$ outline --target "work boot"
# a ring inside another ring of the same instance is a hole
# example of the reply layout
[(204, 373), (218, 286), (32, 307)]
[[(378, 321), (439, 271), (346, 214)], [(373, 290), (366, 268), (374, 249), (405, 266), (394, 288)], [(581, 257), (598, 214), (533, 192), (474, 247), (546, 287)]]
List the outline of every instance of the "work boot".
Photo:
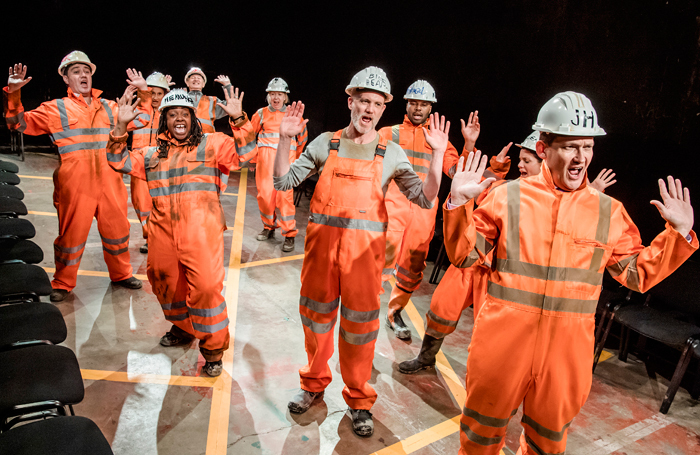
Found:
[(173, 346), (189, 344), (192, 340), (192, 338), (181, 337), (176, 335), (170, 331), (169, 331), (160, 339), (160, 343), (162, 346), (169, 347)]
[(319, 392), (312, 392), (300, 389), (298, 393), (292, 398), (288, 404), (288, 408), (290, 412), (294, 413), (299, 414), (306, 412), (311, 406), (316, 399), (321, 399), (325, 393), (323, 391)]
[(146, 243), (140, 247), (139, 251), (142, 253), (147, 254), (148, 252), (148, 244)]
[(348, 411), (352, 420), (353, 430), (356, 435), (363, 437), (368, 437), (372, 435), (374, 430), (374, 425), (371, 412), (368, 410), (360, 409), (356, 410), (348, 407)]
[(401, 362), (398, 366), (399, 372), (406, 374), (412, 374), (422, 370), (434, 367), (436, 362), (436, 356), (445, 338), (436, 338), (425, 333), (419, 355), (414, 359)]
[(50, 301), (53, 302), (59, 302), (63, 301), (70, 291), (62, 289), (52, 289), (52, 291), (50, 295)]
[(394, 332), (396, 337), (402, 340), (411, 340), (411, 334), (410, 330), (405, 323), (402, 318), (400, 309), (394, 313), (393, 320), (394, 318), (393, 324), (389, 318), (389, 314), (387, 312), (386, 323)]
[(133, 276), (129, 278), (124, 280), (118, 281), (112, 281), (112, 284), (130, 289), (141, 289), (142, 287), (142, 282)]
[(290, 252), (294, 250), (295, 241), (295, 237), (286, 237), (282, 249), (283, 252)]
[(273, 237), (274, 235), (274, 229), (264, 228), (255, 238), (259, 241), (263, 241)]
[(210, 377), (215, 377), (220, 376), (223, 370), (223, 364), (222, 360), (214, 361), (213, 362), (207, 361), (206, 362), (202, 370)]

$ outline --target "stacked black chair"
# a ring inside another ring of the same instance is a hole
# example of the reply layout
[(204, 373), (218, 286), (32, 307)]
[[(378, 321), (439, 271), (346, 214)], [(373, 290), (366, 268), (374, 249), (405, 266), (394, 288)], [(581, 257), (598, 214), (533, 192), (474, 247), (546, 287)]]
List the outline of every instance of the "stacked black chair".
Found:
[[(593, 370), (597, 364), (609, 333), (613, 322), (619, 322), (621, 329), (619, 359), (626, 363), (629, 350), (629, 340), (632, 332), (638, 333), (640, 337), (639, 347), (643, 350), (646, 339), (654, 340), (682, 352), (680, 357), (660, 409), (660, 413), (667, 413), (693, 356), (700, 359), (700, 295), (697, 282), (700, 275), (700, 264), (690, 259), (670, 276), (647, 292), (643, 298), (637, 299), (626, 297), (612, 301), (608, 304), (601, 321), (601, 327), (607, 322), (603, 334), (597, 339)], [(691, 397), (697, 399), (700, 394), (700, 366), (699, 364), (694, 385), (690, 391)]]
[(36, 233), (32, 224), (27, 220), (19, 217), (27, 214), (22, 191), (15, 186), (19, 181), (16, 165), (0, 161), (0, 366), (0, 389), (8, 393), (0, 393), (0, 452), (16, 454), (41, 454), (45, 453), (64, 454), (112, 454), (109, 445), (96, 425), (88, 419), (76, 417), (72, 406), (84, 399), (84, 387), (77, 359), (71, 349), (56, 345), (66, 340), (67, 329), (61, 312), (53, 304), (41, 302), (40, 297), (49, 295), (52, 290), (48, 276), (42, 268), (36, 265), (42, 261), (44, 256), (40, 247), (30, 240)]

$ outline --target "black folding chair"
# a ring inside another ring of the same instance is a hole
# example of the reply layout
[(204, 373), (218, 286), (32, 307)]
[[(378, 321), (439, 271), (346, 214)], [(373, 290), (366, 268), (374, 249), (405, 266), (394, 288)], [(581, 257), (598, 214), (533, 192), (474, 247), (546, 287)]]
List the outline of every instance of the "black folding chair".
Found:
[(4, 185), (0, 184), (0, 197), (7, 197), (16, 199), (23, 200), (24, 194), (22, 190), (18, 187), (14, 185)]
[(36, 234), (35, 228), (29, 220), (21, 218), (6, 218), (0, 217), (0, 238), (28, 239), (33, 238)]
[(19, 167), (14, 163), (6, 161), (0, 160), (0, 171), (5, 172), (18, 173), (19, 171)]
[(33, 264), (15, 263), (0, 264), (0, 300), (0, 304), (7, 303), (28, 302), (32, 301), (39, 302), (41, 296), (48, 296), (52, 291), (51, 283), (44, 269)]
[(15, 185), (19, 184), (20, 180), (20, 179), (17, 174), (10, 172), (0, 172), (0, 184), (4, 184)]
[(15, 455), (113, 455), (110, 445), (96, 424), (88, 418), (77, 416), (71, 417), (56, 417), (23, 425), (0, 434), (0, 445), (3, 453)]
[(440, 274), (443, 268), (450, 265), (450, 260), (446, 253), (444, 242), (441, 246), (439, 251), (435, 260), (433, 269), (429, 279), (429, 283), (434, 284), (439, 284), (440, 280)]
[(0, 197), (0, 217), (14, 217), (23, 216), (27, 215), (28, 211), (24, 203), (19, 199), (14, 198), (10, 197)]

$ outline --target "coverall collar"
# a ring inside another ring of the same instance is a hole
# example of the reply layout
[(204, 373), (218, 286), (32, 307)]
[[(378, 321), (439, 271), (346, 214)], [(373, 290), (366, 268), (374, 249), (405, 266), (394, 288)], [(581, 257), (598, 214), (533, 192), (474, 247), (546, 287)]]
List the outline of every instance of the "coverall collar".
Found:
[(274, 112), (278, 111), (282, 112), (286, 112), (286, 108), (287, 106), (285, 103), (282, 108), (278, 110), (273, 108), (271, 105), (268, 105), (268, 108), (270, 112)]
[(178, 147), (187, 146), (187, 141), (189, 137), (182, 141), (180, 141), (170, 135), (170, 133), (166, 131), (165, 133), (158, 134), (157, 139), (165, 140), (166, 141)]
[[(87, 104), (84, 99), (84, 98), (81, 94), (77, 94), (69, 87), (67, 87), (68, 98), (75, 100), (83, 105), (87, 106)], [(91, 92), (91, 101), (96, 101), (103, 92), (92, 87)]]
[(579, 191), (583, 189), (587, 186), (588, 179), (587, 170), (585, 174), (581, 185), (575, 190), (570, 190), (558, 187), (554, 184), (551, 172), (545, 161), (542, 161), (542, 170), (540, 174), (548, 187), (555, 190), (566, 192)]
[(430, 123), (430, 117), (428, 117), (426, 121), (423, 124), (419, 125), (414, 125), (412, 121), (409, 118), (407, 114), (405, 114), (403, 124), (412, 128), (429, 127)]

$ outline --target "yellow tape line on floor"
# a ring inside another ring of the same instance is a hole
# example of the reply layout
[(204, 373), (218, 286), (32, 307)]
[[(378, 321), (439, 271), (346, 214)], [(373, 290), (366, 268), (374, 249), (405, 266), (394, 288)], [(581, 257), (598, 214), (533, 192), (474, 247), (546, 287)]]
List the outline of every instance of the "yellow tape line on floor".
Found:
[[(82, 270), (78, 270), (77, 274), (82, 276), (103, 277), (109, 277), (109, 272), (96, 271)], [(133, 276), (138, 279), (144, 281), (148, 281), (147, 275), (135, 274)], [(47, 267), (41, 267), (48, 273), (55, 273), (55, 268)]]
[[(28, 211), (29, 216), (30, 215), (45, 216), (50, 216), (57, 217), (57, 213), (55, 212), (32, 211)], [(133, 219), (128, 219), (129, 223), (134, 224), (141, 224), (139, 220)]]
[(81, 373), (84, 380), (103, 380), (115, 382), (143, 383), (152, 384), (163, 384), (180, 386), (201, 387), (214, 387), (218, 379), (209, 377), (181, 376), (146, 374), (130, 375), (126, 372), (119, 371), (119, 372), (100, 370), (81, 369)]

